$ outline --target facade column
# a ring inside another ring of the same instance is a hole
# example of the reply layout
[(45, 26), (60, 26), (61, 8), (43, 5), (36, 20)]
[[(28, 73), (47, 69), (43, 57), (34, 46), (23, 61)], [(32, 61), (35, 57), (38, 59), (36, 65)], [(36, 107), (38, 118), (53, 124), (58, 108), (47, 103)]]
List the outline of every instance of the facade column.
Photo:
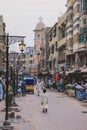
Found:
[(79, 67), (79, 53), (77, 53), (79, 52), (75, 53), (75, 67), (78, 71)]

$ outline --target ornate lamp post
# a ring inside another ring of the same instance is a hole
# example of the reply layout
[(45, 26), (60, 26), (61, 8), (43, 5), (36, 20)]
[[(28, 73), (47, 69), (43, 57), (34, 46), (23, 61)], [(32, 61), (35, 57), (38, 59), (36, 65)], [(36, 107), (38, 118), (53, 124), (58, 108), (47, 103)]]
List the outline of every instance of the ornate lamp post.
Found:
[(6, 107), (5, 111), (6, 109), (5, 114), (5, 120), (3, 124), (4, 125), (10, 125), (10, 123), (8, 119), (8, 89), (9, 85), (8, 87), (9, 81), (9, 45), (15, 43), (20, 42), (24, 40), (25, 36), (14, 36), (7, 34), (5, 35), (0, 35), (0, 41), (4, 42), (6, 46)]
[[(19, 48), (21, 52), (23, 55), (24, 57), (23, 51), (24, 51), (26, 46), (23, 42), (22, 40), (22, 43), (19, 44)], [(24, 61), (22, 58), (22, 63)]]

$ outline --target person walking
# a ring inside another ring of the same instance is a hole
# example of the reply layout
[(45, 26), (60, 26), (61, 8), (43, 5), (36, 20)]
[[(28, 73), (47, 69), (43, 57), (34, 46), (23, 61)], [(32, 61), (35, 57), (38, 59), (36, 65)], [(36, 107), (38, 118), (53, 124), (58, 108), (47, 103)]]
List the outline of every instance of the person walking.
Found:
[(37, 92), (37, 96), (40, 96), (41, 95), (42, 85), (40, 80), (38, 80), (36, 86)]
[(26, 82), (23, 80), (22, 84), (21, 84), (22, 96), (26, 96)]
[(2, 81), (0, 79), (0, 102), (3, 98), (3, 93), (4, 95), (3, 88)]
[(42, 112), (45, 113), (48, 111), (48, 96), (46, 92), (46, 89), (43, 89), (43, 92), (41, 98), (41, 103), (43, 110)]
[(45, 83), (43, 79), (41, 81), (41, 89), (43, 90), (45, 87)]
[(60, 78), (59, 83), (60, 87), (60, 91), (63, 92), (64, 92), (64, 83), (63, 78)]

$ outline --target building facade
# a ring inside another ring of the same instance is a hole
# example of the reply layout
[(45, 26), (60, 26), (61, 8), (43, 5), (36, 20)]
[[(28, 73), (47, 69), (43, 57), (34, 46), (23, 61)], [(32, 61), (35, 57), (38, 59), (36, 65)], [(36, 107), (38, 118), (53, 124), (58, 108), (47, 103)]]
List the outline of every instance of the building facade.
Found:
[(58, 18), (58, 64), (57, 67), (59, 72), (61, 68), (64, 69), (65, 69), (66, 65), (66, 51), (67, 45), (66, 41), (67, 43), (66, 34), (66, 11), (62, 16)]
[(35, 69), (36, 76), (37, 78), (40, 73), (43, 66), (44, 68), (45, 60), (45, 51), (44, 46), (46, 39), (45, 37), (44, 39), (45, 35), (45, 24), (43, 22), (41, 17), (40, 16), (39, 21), (37, 24), (35, 29), (34, 30), (34, 50), (35, 48), (34, 57), (34, 63), (33, 61), (35, 68)]
[(34, 73), (35, 68), (34, 67), (36, 66), (33, 65), (34, 59), (34, 47), (27, 47), (26, 50), (26, 59), (25, 57), (26, 61), (25, 69), (33, 78), (35, 75), (35, 71)]
[[(5, 71), (5, 49), (6, 51), (5, 47), (6, 49), (4, 38), (3, 40), (0, 36), (0, 71)], [(5, 35), (5, 24), (3, 20), (3, 16), (1, 14), (0, 19), (0, 35)]]
[(67, 3), (67, 54), (66, 52), (67, 57), (67, 61), (70, 66), (71, 70), (73, 68), (77, 70), (85, 66), (86, 68), (87, 64), (87, 54), (86, 56), (87, 48), (86, 50), (87, 34), (86, 32), (87, 28), (87, 22), (86, 24), (87, 18), (87, 11), (86, 7), (87, 5), (87, 1), (83, 0), (68, 0)]
[[(44, 24), (43, 25), (44, 27), (37, 28), (34, 30), (35, 34), (35, 53), (36, 51), (38, 55), (37, 60), (38, 58), (37, 63), (38, 65), (40, 62), (39, 70), (42, 71), (46, 69), (46, 67), (49, 71), (51, 75), (53, 75), (57, 72), (59, 72), (61, 68), (65, 71), (78, 70), (84, 67), (86, 68), (87, 66), (87, 0), (67, 0), (66, 7), (66, 12), (60, 17), (59, 17), (57, 22), (50, 28), (48, 32), (46, 32), (46, 28)], [(39, 24), (41, 25), (41, 21), (40, 21), (37, 27), (39, 27)], [(38, 53), (39, 51), (39, 55)]]
[(48, 34), (49, 38), (49, 70), (51, 75), (55, 75), (54, 74), (56, 71), (57, 64), (58, 58), (58, 53), (57, 49), (58, 43), (58, 27), (57, 29), (58, 24), (57, 26), (58, 23), (56, 22), (49, 32)]

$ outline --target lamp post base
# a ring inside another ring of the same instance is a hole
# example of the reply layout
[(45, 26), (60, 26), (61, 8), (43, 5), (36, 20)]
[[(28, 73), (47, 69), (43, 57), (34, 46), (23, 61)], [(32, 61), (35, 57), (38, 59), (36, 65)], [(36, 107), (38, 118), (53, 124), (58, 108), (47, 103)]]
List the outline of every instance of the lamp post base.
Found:
[(13, 125), (9, 120), (5, 120), (2, 127), (2, 130), (13, 130), (14, 129)]
[(9, 120), (5, 120), (3, 124), (4, 126), (8, 126), (12, 124), (11, 123)]
[(13, 103), (12, 106), (16, 107), (19, 106), (15, 103)]
[(12, 106), (17, 107), (18, 106), (15, 101), (13, 101)]

